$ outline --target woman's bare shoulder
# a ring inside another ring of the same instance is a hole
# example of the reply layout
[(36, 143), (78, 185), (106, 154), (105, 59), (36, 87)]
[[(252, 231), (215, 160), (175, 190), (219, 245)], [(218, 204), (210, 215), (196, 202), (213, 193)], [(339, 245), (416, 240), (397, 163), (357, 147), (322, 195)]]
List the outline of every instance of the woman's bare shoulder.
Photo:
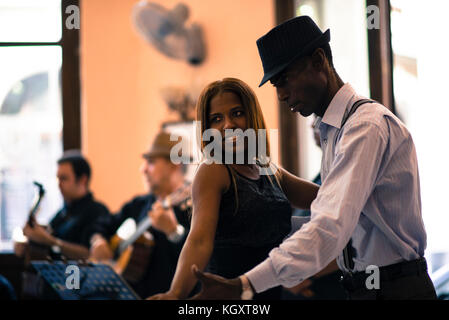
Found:
[(221, 190), (225, 190), (229, 187), (230, 183), (230, 178), (227, 170), (225, 165), (221, 164), (211, 163), (213, 164), (201, 163), (195, 175), (193, 182), (193, 188), (199, 187), (204, 188), (218, 188)]

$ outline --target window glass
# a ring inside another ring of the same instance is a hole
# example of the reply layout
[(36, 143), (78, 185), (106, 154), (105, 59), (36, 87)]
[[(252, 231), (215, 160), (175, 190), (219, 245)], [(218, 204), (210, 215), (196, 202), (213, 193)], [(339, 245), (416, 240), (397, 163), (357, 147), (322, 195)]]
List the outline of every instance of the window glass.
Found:
[(2, 241), (10, 240), (14, 227), (22, 227), (30, 210), (36, 190), (33, 180), (43, 184), (47, 192), (41, 205), (41, 209), (37, 217), (39, 222), (45, 224), (61, 205), (61, 197), (57, 188), (56, 173), (56, 160), (62, 155), (62, 124), (60, 74), (62, 58), (62, 51), (60, 46), (21, 46), (19, 47), (0, 47), (0, 69), (2, 73), (0, 81), (0, 235)]
[(443, 35), (446, 28), (446, 14), (449, 9), (449, 1), (430, 0), (425, 2), (413, 0), (391, 0), (391, 25), (393, 57), (394, 65), (393, 74), (395, 102), (397, 114), (404, 122), (411, 133), (416, 147), (420, 174), (422, 209), (423, 217), (427, 233), (427, 244), (426, 257), (431, 263), (431, 269), (434, 271), (445, 264), (449, 265), (449, 239), (447, 229), (449, 225), (449, 208), (442, 202), (447, 196), (447, 189), (446, 182), (449, 178), (449, 174), (446, 168), (449, 161), (449, 153), (446, 140), (447, 133), (445, 119), (449, 119), (449, 103), (446, 98), (445, 93), (447, 89), (446, 76), (449, 72), (449, 65), (446, 58), (449, 46)]
[[(314, 20), (323, 32), (329, 29), (331, 38), (330, 42), (333, 58), (334, 65), (339, 75), (344, 82), (349, 82), (360, 95), (370, 97), (367, 39), (366, 14), (365, 1), (355, 0), (345, 0), (343, 6), (341, 0), (296, 0), (295, 5), (296, 15), (308, 15)], [(315, 143), (313, 136), (312, 124), (314, 120), (313, 116), (306, 118), (298, 115), (298, 122), (299, 144), (302, 147), (299, 153), (300, 171), (300, 175), (312, 181), (320, 171), (321, 157), (321, 150)]]
[(61, 38), (62, 34), (61, 19), (61, 0), (0, 0), (0, 42), (58, 42)]

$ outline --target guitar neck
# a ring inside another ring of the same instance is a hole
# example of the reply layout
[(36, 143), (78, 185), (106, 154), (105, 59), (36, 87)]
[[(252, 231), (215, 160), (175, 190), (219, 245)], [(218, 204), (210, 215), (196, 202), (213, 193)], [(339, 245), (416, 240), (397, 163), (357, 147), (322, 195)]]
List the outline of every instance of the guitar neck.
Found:
[[(121, 242), (118, 247), (118, 254), (121, 254), (127, 247), (135, 242), (152, 224), (151, 218), (145, 215), (145, 218), (138, 223), (136, 230), (129, 238)], [(162, 205), (165, 210), (173, 206), (178, 205), (186, 201), (190, 198), (190, 190), (187, 184), (181, 189), (176, 191), (168, 196), (162, 201)], [(146, 211), (151, 210), (152, 205), (149, 205)]]
[(35, 217), (40, 205), (43, 195), (39, 195), (38, 199), (37, 200), (32, 208), (29, 213), (27, 223), (31, 226), (33, 227)]

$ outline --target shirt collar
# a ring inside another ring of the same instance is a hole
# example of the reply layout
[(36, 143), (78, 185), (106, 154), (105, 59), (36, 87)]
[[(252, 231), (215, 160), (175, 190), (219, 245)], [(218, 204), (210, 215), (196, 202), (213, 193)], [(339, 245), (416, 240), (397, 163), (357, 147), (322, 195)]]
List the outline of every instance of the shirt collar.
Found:
[(85, 205), (83, 204), (88, 203), (92, 201), (93, 200), (93, 196), (91, 192), (88, 192), (86, 195), (81, 198), (75, 200), (69, 203), (65, 203), (65, 207), (68, 209), (72, 210), (76, 209), (75, 210), (79, 207)]
[(346, 110), (351, 103), (355, 96), (357, 96), (355, 91), (349, 83), (346, 83), (339, 89), (331, 101), (321, 121), (322, 122), (334, 127), (340, 129), (343, 118)]

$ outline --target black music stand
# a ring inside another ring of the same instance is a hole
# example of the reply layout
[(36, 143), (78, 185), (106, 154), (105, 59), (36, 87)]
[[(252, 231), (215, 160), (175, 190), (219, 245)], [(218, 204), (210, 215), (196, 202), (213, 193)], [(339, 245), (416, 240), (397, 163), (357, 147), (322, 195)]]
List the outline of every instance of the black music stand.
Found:
[[(104, 264), (84, 263), (79, 263), (75, 261), (55, 261), (51, 262), (45, 261), (35, 261), (31, 262), (32, 273), (28, 273), (24, 280), (24, 289), (28, 297), (32, 297), (37, 299), (64, 300), (140, 300), (140, 298), (130, 287), (122, 277), (117, 274), (110, 266)], [(79, 271), (79, 288), (69, 288), (66, 283), (68, 277), (74, 274), (66, 269), (70, 266), (76, 266)]]

